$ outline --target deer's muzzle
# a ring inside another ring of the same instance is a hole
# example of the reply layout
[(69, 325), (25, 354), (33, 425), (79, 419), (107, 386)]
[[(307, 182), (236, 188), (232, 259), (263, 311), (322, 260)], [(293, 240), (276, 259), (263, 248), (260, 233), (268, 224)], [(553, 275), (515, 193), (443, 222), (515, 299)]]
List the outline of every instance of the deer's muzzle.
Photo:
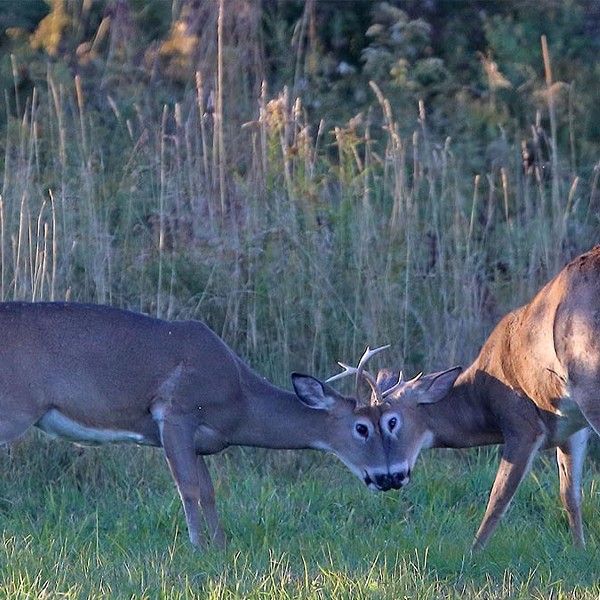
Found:
[(388, 491), (391, 489), (400, 489), (408, 483), (410, 478), (410, 470), (406, 469), (404, 469), (393, 472), (380, 473), (376, 474), (372, 477), (366, 473), (364, 479), (367, 486), (374, 491)]

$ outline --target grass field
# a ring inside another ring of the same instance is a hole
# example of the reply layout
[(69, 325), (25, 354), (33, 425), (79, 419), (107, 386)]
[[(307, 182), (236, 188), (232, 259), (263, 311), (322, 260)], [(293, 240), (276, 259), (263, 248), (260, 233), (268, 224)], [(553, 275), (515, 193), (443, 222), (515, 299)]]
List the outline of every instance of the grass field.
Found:
[(181, 507), (160, 451), (116, 448), (78, 450), (70, 444), (50, 441), (37, 434), (15, 445), (10, 456), (3, 452), (0, 463), (3, 475), (0, 508), (3, 530), (0, 548), (0, 598), (207, 598), (214, 599), (237, 598), (490, 598), (597, 598), (600, 591), (597, 570), (600, 530), (597, 519), (597, 474), (586, 469), (584, 515), (589, 544), (585, 551), (574, 549), (558, 498), (557, 479), (550, 456), (542, 456), (520, 489), (512, 507), (485, 553), (471, 557), (469, 546), (483, 511), (494, 470), (495, 451), (433, 452), (421, 458), (412, 485), (401, 493), (375, 494), (362, 487), (332, 457), (310, 453), (234, 449), (211, 461), (220, 509), (229, 542), (227, 550), (194, 550), (189, 544)]

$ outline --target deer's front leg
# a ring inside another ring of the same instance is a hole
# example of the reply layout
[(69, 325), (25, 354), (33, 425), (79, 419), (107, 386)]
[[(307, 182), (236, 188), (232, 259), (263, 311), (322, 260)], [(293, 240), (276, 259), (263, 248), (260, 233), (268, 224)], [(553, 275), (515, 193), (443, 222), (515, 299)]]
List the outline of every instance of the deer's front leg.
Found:
[(203, 478), (203, 482), (206, 486), (206, 477), (210, 483), (209, 494), (212, 489), (212, 484), (208, 470), (202, 459), (202, 463), (198, 460), (194, 446), (193, 435), (189, 428), (180, 423), (165, 418), (161, 425), (161, 435), (163, 448), (182, 502), (191, 543), (195, 546), (201, 546), (204, 540), (201, 532), (200, 507), (200, 479)]
[(225, 547), (226, 541), (225, 535), (221, 526), (215, 502), (214, 488), (210, 474), (204, 458), (198, 454), (197, 459), (197, 467), (199, 480), (200, 502), (203, 510), (210, 538), (217, 546), (221, 548)]
[(582, 495), (581, 491), (583, 466), (590, 430), (589, 428), (585, 428), (572, 435), (567, 441), (557, 447), (557, 458), (560, 486), (560, 492), (563, 505), (566, 509), (575, 545), (583, 548), (585, 544), (582, 521)]
[(530, 467), (533, 459), (545, 438), (545, 434), (538, 432), (529, 432), (529, 435), (506, 435), (503, 453), (489, 499), (485, 514), (474, 540), (472, 550), (476, 552), (483, 550), (502, 517), (506, 511), (517, 489)]

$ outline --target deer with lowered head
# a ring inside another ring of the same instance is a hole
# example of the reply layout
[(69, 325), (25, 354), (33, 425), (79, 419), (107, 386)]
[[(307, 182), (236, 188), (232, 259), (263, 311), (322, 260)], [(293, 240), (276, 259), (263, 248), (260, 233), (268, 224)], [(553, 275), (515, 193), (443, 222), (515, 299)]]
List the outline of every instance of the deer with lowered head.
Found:
[(393, 470), (401, 487), (408, 483), (419, 452), (427, 448), (462, 448), (503, 443), (500, 463), (483, 519), (474, 539), (473, 551), (485, 548), (539, 449), (556, 448), (561, 499), (566, 510), (574, 542), (577, 546), (584, 547), (581, 486), (584, 456), (590, 431), (600, 432), (600, 245), (590, 251), (575, 258), (526, 305), (511, 312), (498, 323), (473, 363), (464, 371), (459, 367), (405, 381), (389, 369), (380, 370), (377, 377), (380, 398), (390, 415), (396, 412), (395, 435), (392, 439)]
[[(0, 444), (11, 442), (34, 426), (51, 435), (82, 444), (123, 442), (162, 447), (182, 501), (191, 543), (199, 547), (204, 540), (200, 510), (202, 506), (209, 537), (220, 546), (226, 540), (216, 511), (213, 484), (203, 456), (220, 452), (231, 444), (279, 449), (317, 449), (332, 452), (371, 489), (383, 491), (401, 486), (401, 478), (390, 463), (388, 438), (395, 436), (395, 416), (379, 405), (361, 405), (353, 398), (342, 396), (325, 383), (307, 375), (291, 374), (295, 393), (274, 386), (250, 369), (216, 334), (200, 321), (167, 321), (107, 306), (70, 303), (0, 303)], [(359, 367), (377, 352), (367, 349)]]

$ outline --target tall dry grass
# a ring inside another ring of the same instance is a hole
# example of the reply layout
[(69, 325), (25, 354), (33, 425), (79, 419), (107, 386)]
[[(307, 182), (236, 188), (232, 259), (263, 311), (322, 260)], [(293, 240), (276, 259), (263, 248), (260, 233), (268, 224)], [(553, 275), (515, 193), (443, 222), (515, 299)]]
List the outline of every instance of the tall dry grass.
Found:
[[(90, 97), (85, 81), (58, 76), (49, 67), (46, 79), (18, 120), (9, 115), (4, 144), (4, 169), (0, 209), (1, 287), (2, 299), (70, 299), (114, 304), (170, 318), (203, 318), (231, 345), (273, 379), (284, 382), (292, 368), (329, 374), (338, 359), (352, 360), (368, 344), (392, 343), (392, 354), (386, 358), (411, 371), (469, 361), (494, 322), (509, 309), (528, 299), (565, 261), (597, 239), (595, 206), (596, 180), (586, 181), (557, 151), (553, 132), (550, 178), (538, 167), (523, 171), (519, 140), (507, 140), (503, 161), (486, 163), (484, 171), (472, 172), (475, 149), (430, 131), (424, 105), (411, 135), (402, 134), (394, 107), (372, 83), (373, 109), (336, 126), (310, 117), (300, 99), (286, 90), (273, 94), (263, 85), (255, 116), (231, 136), (225, 134), (224, 101), (208, 108), (206, 84), (198, 73), (195, 88), (180, 104), (164, 105), (158, 114), (137, 103), (125, 108), (111, 95)], [(548, 73), (549, 109), (552, 83)]]

